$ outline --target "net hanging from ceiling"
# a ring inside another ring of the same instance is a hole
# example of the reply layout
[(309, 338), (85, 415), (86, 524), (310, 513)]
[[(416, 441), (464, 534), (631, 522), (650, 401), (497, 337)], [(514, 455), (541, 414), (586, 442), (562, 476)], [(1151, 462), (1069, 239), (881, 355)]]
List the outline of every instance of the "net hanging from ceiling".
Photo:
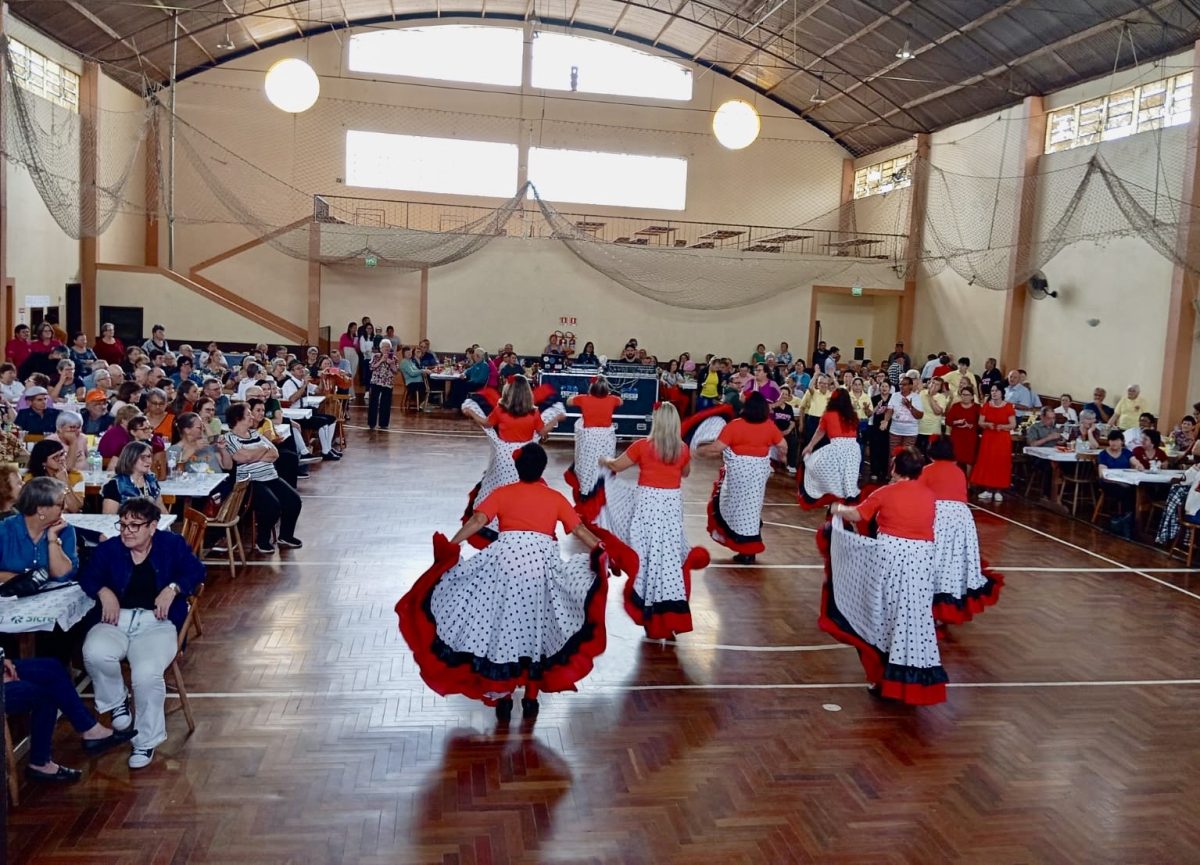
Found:
[[(633, 130), (559, 119), (528, 120), (328, 98), (301, 116), (264, 111), (259, 91), (191, 81), (181, 91), (180, 115), (176, 119), (175, 223), (184, 226), (236, 226), (290, 257), (358, 268), (366, 258), (397, 268), (437, 267), (467, 258), (500, 237), (522, 237), (563, 244), (579, 259), (630, 290), (668, 305), (699, 309), (723, 309), (769, 299), (798, 286), (828, 281), (885, 284), (897, 277), (951, 271), (973, 285), (1002, 291), (1022, 282), (1070, 244), (1134, 237), (1183, 267), (1196, 266), (1178, 254), (1178, 233), (1200, 221), (1196, 208), (1183, 204), (1181, 188), (1188, 155), (1185, 128), (1168, 128), (1043, 157), (1034, 177), (1022, 177), (1020, 119), (1002, 117), (955, 142), (935, 144), (927, 161), (911, 163), (907, 171), (928, 176), (921, 248), (910, 262), (904, 255), (914, 191), (907, 186), (839, 206), (837, 184), (793, 182), (783, 165), (808, 165), (807, 175), (839, 176), (844, 153), (832, 142), (762, 139), (740, 154), (727, 153), (708, 136), (690, 132)], [(598, 149), (619, 139), (623, 153), (672, 151), (688, 158), (706, 178), (703, 189), (728, 223), (676, 225), (654, 238), (601, 236), (575, 214), (522, 190), (495, 206), (471, 208), (411, 202), (400, 217), (399, 202), (323, 197), (329, 165), (340, 163), (347, 128), (502, 141), (528, 136), (534, 146), (567, 147), (585, 140)], [(26, 169), (55, 222), (71, 237), (98, 236), (122, 213), (166, 217), (167, 111), (153, 95), (138, 112), (94, 111), (95, 122), (22, 89), (5, 61), (3, 154)], [(725, 160), (749, 158), (769, 167), (785, 194), (748, 201), (720, 170)], [(94, 141), (97, 156), (94, 182), (79, 156)], [(218, 124), (195, 106), (221, 104)], [(1031, 230), (1018, 237), (1022, 213), (1030, 218)]]

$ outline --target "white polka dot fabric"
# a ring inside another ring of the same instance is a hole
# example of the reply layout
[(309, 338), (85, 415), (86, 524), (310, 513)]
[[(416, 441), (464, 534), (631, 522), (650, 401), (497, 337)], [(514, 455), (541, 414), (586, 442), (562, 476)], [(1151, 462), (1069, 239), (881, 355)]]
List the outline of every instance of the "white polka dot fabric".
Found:
[(634, 590), (648, 608), (668, 602), (687, 602), (688, 595), (683, 578), (683, 564), (689, 550), (683, 526), (682, 495), (680, 489), (666, 489), (638, 486), (636, 490), (634, 514), (628, 537), (619, 535), (639, 556), (639, 569), (634, 582)]
[(544, 425), (549, 426), (553, 423), (559, 421), (567, 416), (565, 404), (561, 401), (556, 401), (541, 412), (542, 421)]
[(719, 489), (719, 502), (720, 514), (731, 530), (741, 536), (756, 537), (760, 534), (762, 508), (767, 482), (773, 472), (769, 457), (757, 457), (734, 454), (730, 448), (723, 451), (724, 465), (723, 477)]
[(834, 438), (825, 446), (815, 450), (804, 459), (804, 486), (806, 494), (813, 499), (818, 499), (825, 495), (830, 494), (839, 499), (847, 499), (857, 496), (860, 492), (858, 482), (861, 460), (861, 453), (857, 440), (852, 438)]
[(525, 657), (537, 662), (560, 651), (584, 625), (586, 597), (595, 580), (588, 552), (562, 559), (556, 539), (538, 532), (501, 532), (497, 540), (483, 550), (463, 560), (443, 576), (434, 589), (429, 603), (439, 638), (452, 650), (488, 659), (496, 664), (513, 663)]
[[(520, 480), (512, 454), (527, 443), (512, 443), (501, 440), (493, 428), (488, 428), (484, 431), (491, 445), (491, 451), (488, 464), (481, 479), (478, 493), (475, 502), (483, 502), (494, 490), (509, 484), (516, 483)], [(486, 528), (499, 532), (498, 519), (493, 519)]]
[(598, 462), (601, 457), (608, 458), (614, 457), (616, 452), (616, 432), (614, 427), (603, 427), (584, 428), (580, 419), (575, 430), (575, 457), (574, 462), (575, 474), (579, 485), (580, 495), (589, 496), (594, 490), (602, 472)]
[(940, 666), (940, 658), (933, 615), (933, 543), (895, 537), (883, 533), (873, 539), (842, 528), (840, 519), (835, 519), (830, 548), (833, 593), (836, 607), (862, 639), (888, 655), (889, 663), (905, 667), (926, 668)]
[(933, 566), (935, 594), (945, 594), (961, 599), (970, 591), (979, 589), (987, 583), (987, 578), (982, 573), (977, 529), (971, 511), (965, 503), (940, 499), (936, 504), (935, 545)]
[(619, 475), (604, 469), (605, 487), (605, 503), (597, 520), (599, 527), (609, 531), (628, 544), (636, 503), (636, 495), (639, 487), (631, 477), (631, 469)]
[(716, 441), (727, 422), (726, 417), (710, 417), (701, 422), (696, 428), (692, 436), (690, 444), (693, 456), (697, 455), (696, 450), (699, 446)]

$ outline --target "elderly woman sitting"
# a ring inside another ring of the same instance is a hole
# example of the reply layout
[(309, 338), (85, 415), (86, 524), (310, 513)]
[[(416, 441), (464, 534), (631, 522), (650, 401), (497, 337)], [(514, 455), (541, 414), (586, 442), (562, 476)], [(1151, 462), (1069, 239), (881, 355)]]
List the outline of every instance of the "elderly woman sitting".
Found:
[(64, 580), (70, 577), (78, 566), (75, 531), (62, 518), (66, 488), (61, 481), (47, 476), (30, 480), (22, 488), (16, 503), (17, 514), (0, 521), (0, 583), (32, 569), (45, 569), (52, 579)]
[(146, 441), (132, 441), (123, 448), (114, 468), (114, 476), (101, 487), (102, 514), (118, 514), (121, 505), (133, 498), (147, 498), (155, 504), (161, 512), (166, 512), (166, 507), (162, 500), (157, 479), (152, 469), (152, 448)]
[(99, 601), (100, 619), (88, 633), (83, 645), (84, 664), (94, 683), (96, 710), (111, 713), (111, 723), (114, 730), (124, 731), (133, 727), (128, 696), (120, 660), (129, 659), (137, 727), (128, 764), (133, 770), (150, 764), (156, 747), (167, 738), (164, 708), (166, 691), (163, 673), (176, 655), (179, 630), (187, 617), (187, 599), (204, 580), (204, 567), (180, 535), (158, 530), (159, 504), (146, 498), (131, 498), (118, 508), (119, 536), (98, 545), (79, 580), (82, 590)]
[(1105, 446), (1097, 427), (1097, 419), (1095, 411), (1089, 408), (1079, 411), (1079, 426), (1072, 429), (1070, 437), (1072, 441), (1084, 441), (1084, 446), (1090, 449), (1099, 449)]
[(65, 464), (68, 470), (81, 473), (87, 469), (87, 441), (82, 432), (83, 428), (83, 418), (74, 411), (64, 410), (59, 412), (56, 421), (56, 431), (54, 435), (48, 437), (49, 440), (60, 442), (65, 448)]
[(70, 470), (66, 463), (67, 450), (61, 442), (51, 439), (44, 439), (34, 445), (27, 467), (26, 480), (42, 477), (58, 479), (65, 487), (64, 510), (69, 513), (78, 513), (83, 510), (84, 498), (82, 492), (74, 492), (75, 486), (84, 478), (80, 472)]

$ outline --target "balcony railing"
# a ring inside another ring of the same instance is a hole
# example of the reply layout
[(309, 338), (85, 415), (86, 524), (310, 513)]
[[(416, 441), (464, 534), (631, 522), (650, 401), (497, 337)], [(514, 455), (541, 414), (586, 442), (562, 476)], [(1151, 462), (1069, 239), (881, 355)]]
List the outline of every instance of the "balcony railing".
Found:
[[(839, 230), (659, 219), (560, 211), (558, 215), (573, 225), (576, 236), (597, 242), (661, 248), (718, 249), (750, 253), (822, 255), (899, 260), (905, 255), (906, 235)], [(314, 220), (378, 228), (398, 228), (432, 232), (478, 231), (516, 237), (561, 237), (538, 208), (517, 209), (499, 228), (490, 223), (483, 228), (471, 228), (475, 223), (486, 222), (497, 210), (485, 207), (327, 195), (314, 196)]]

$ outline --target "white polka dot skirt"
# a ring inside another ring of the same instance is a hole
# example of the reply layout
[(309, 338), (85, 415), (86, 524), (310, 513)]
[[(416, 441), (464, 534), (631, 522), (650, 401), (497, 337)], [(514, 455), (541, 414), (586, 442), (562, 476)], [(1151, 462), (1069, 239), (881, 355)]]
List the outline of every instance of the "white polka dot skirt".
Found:
[(708, 529), (713, 540), (739, 553), (753, 555), (766, 549), (761, 540), (762, 508), (767, 482), (772, 473), (769, 457), (754, 457), (734, 454), (730, 448), (723, 452), (724, 465), (716, 483), (708, 510), (709, 514)]
[[(513, 443), (502, 441), (493, 428), (486, 428), (485, 433), (490, 444), (489, 461), (480, 482), (471, 493), (463, 518), (464, 523), (473, 515), (475, 503), (484, 501), (491, 493), (500, 487), (520, 481), (513, 457), (513, 453), (528, 443)], [(492, 540), (499, 531), (498, 520), (494, 519), (471, 540), (472, 546), (481, 547)], [(484, 536), (484, 543), (477, 543), (478, 536)]]
[(856, 497), (860, 492), (858, 482), (861, 460), (861, 452), (856, 438), (833, 438), (825, 447), (817, 449), (804, 458), (803, 488), (807, 497), (812, 500), (819, 500), (826, 495), (838, 500), (844, 500)]
[(695, 456), (697, 448), (704, 444), (710, 443), (717, 440), (729, 420), (719, 415), (707, 418), (698, 424), (691, 436), (690, 445), (693, 456)]
[(682, 495), (680, 490), (637, 486), (636, 503), (627, 543), (638, 556), (639, 565), (637, 575), (629, 580), (626, 590), (626, 607), (634, 621), (643, 626), (651, 638), (667, 638), (693, 629), (688, 600), (690, 596), (690, 574), (684, 571), (689, 551), (683, 527)]
[(600, 458), (614, 458), (617, 445), (615, 427), (602, 427), (584, 428), (580, 419), (575, 429), (574, 464), (572, 468), (576, 477), (580, 497), (587, 498), (594, 494), (604, 475), (599, 463)]
[(835, 518), (827, 546), (829, 575), (822, 600), (821, 628), (837, 638), (857, 648), (869, 681), (880, 686), (883, 695), (917, 705), (944, 701), (947, 677), (941, 663), (932, 609), (934, 543), (881, 534), (874, 539), (844, 528), (841, 520)]
[(632, 524), (636, 505), (636, 498), (639, 487), (630, 475), (629, 471), (619, 474), (606, 470), (603, 474), (604, 492), (604, 503), (595, 522), (600, 528), (610, 531), (626, 544), (630, 541)]
[(934, 616), (941, 621), (958, 624), (968, 621), (998, 599), (1003, 577), (983, 567), (975, 521), (969, 508), (965, 503), (948, 500), (938, 500), (936, 507), (934, 565)]
[(436, 625), (437, 636), (449, 655), (467, 658), (475, 671), (498, 680), (512, 679), (514, 670), (523, 670), (536, 682), (547, 665), (568, 663), (588, 625), (588, 606), (593, 595), (604, 588), (603, 575), (594, 572), (592, 555), (584, 553), (562, 560), (557, 540), (539, 532), (502, 532), (494, 544), (455, 565), (440, 578), (429, 599), (429, 612)]

